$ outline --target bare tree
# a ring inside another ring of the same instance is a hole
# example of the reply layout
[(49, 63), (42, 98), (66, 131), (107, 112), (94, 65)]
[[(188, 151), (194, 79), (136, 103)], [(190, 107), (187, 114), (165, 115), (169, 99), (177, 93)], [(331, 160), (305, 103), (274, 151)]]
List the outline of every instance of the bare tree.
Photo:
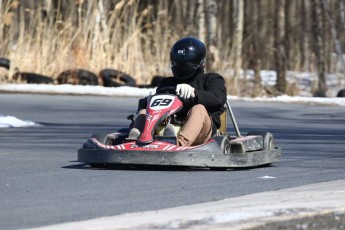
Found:
[(254, 69), (254, 82), (256, 86), (255, 91), (254, 93), (253, 91), (253, 97), (258, 96), (262, 93), (260, 93), (262, 87), (261, 80), (260, 72), (261, 70), (261, 60), (260, 49), (261, 51), (260, 42), (260, 37), (259, 33), (260, 29), (259, 22), (262, 20), (260, 16), (261, 9), (260, 6), (260, 0), (258, 0), (252, 3), (252, 5), (253, 9), (252, 14), (254, 26), (253, 24), (253, 40), (252, 38), (253, 44), (253, 49), (254, 55), (253, 59)]
[(301, 0), (300, 10), (301, 18), (301, 27), (300, 32), (298, 36), (299, 40), (301, 60), (301, 67), (303, 71), (310, 71), (310, 63), (309, 65), (310, 57), (310, 40), (309, 31), (310, 33), (309, 25), (310, 19), (309, 14), (310, 16), (309, 9), (309, 0)]
[(205, 0), (206, 10), (206, 14), (207, 32), (206, 41), (208, 54), (207, 52), (207, 69), (212, 70), (210, 71), (215, 71), (217, 65), (219, 60), (218, 56), (219, 56), (216, 42), (217, 42), (216, 38), (217, 26), (217, 5), (215, 0)]
[(276, 88), (279, 92), (285, 93), (287, 84), (286, 79), (286, 57), (284, 44), (285, 40), (284, 41), (285, 35), (285, 25), (284, 27), (285, 19), (285, 13), (284, 9), (285, 5), (285, 0), (276, 0), (275, 3), (276, 3), (275, 8), (276, 8), (275, 13), (275, 64), (277, 73), (277, 77)]
[(345, 29), (345, 9), (344, 0), (339, 0), (339, 7), (340, 15), (341, 23), (344, 29)]
[(342, 70), (345, 75), (345, 62), (343, 57), (343, 53), (341, 47), (337, 32), (334, 22), (334, 21), (331, 15), (328, 3), (326, 0), (322, 0), (322, 5), (327, 17), (329, 23), (331, 28), (332, 35), (336, 50), (337, 56), (341, 64)]
[(243, 37), (243, 33), (244, 5), (244, 1), (242, 0), (237, 0), (235, 1), (234, 2), (234, 13), (235, 29), (233, 37), (233, 50), (232, 48), (234, 55), (234, 76), (232, 88), (233, 92), (236, 96), (240, 94), (240, 90), (238, 82), (239, 82), (241, 67), (242, 69), (242, 47)]
[(293, 7), (294, 1), (289, 1), (289, 0), (285, 2), (285, 13), (284, 11), (285, 17), (285, 49), (286, 63), (287, 69), (290, 69), (291, 58), (290, 57), (290, 51), (292, 48), (292, 27), (291, 22), (293, 19), (292, 12), (293, 14)]
[(316, 97), (317, 96), (325, 97), (327, 88), (326, 89), (325, 70), (324, 45), (324, 41), (322, 29), (322, 19), (320, 1), (322, 0), (311, 0), (312, 13), (312, 17), (313, 25), (312, 23), (313, 50), (315, 54), (316, 58), (317, 65), (318, 79), (318, 84), (316, 92), (314, 93)]
[(198, 37), (201, 41), (205, 42), (206, 40), (206, 34), (207, 36), (206, 28), (205, 9), (204, 4), (204, 0), (198, 0), (198, 19), (197, 17), (198, 25)]

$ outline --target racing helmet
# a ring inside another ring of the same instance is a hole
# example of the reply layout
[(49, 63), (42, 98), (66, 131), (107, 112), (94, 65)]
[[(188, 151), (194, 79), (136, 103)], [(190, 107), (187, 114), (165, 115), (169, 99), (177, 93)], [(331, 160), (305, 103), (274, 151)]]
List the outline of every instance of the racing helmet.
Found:
[(206, 48), (204, 44), (198, 39), (193, 37), (186, 37), (177, 41), (172, 47), (170, 53), (170, 57), (171, 69), (173, 74), (176, 79), (181, 80), (186, 80), (197, 75), (198, 74), (204, 71), (205, 65)]

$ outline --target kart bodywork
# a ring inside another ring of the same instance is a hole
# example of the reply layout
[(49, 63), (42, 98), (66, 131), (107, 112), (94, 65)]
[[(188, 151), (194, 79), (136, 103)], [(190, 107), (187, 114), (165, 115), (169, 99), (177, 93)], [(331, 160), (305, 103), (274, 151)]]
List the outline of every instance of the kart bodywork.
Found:
[[(157, 134), (157, 127), (163, 123), (169, 123), (174, 114), (181, 108), (183, 104), (177, 96), (169, 94), (158, 94), (148, 98), (146, 121), (144, 130), (137, 140), (128, 140), (129, 128), (125, 128), (113, 133), (105, 134), (95, 134), (84, 143), (82, 148), (78, 149), (78, 161), (90, 164), (93, 167), (104, 167), (110, 165), (124, 165), (173, 166), (204, 167), (214, 169), (219, 169), (249, 167), (268, 165), (279, 160), (281, 155), (281, 149), (276, 147), (274, 139), (271, 133), (255, 132), (250, 132), (244, 136), (241, 135), (228, 100), (225, 106), (227, 111), (221, 116), (222, 124), (216, 135), (211, 138), (208, 142), (197, 146), (183, 147), (176, 144), (176, 136), (166, 136)], [(227, 128), (227, 115), (229, 113), (236, 135), (231, 135), (226, 132)], [(129, 116), (129, 119), (134, 117)]]

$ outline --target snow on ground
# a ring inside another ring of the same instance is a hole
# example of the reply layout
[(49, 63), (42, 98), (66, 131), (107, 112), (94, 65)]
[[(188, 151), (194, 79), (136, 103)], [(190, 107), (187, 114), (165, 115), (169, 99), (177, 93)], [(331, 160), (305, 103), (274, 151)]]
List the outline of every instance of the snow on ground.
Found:
[(116, 96), (125, 96), (142, 97), (147, 95), (151, 92), (156, 90), (153, 88), (138, 88), (125, 86), (121, 87), (105, 87), (101, 86), (81, 85), (72, 85), (66, 84), (60, 85), (38, 84), (4, 84), (0, 86), (0, 92), (14, 92), (33, 93), (56, 94), (86, 95)]
[(294, 103), (315, 104), (323, 105), (344, 106), (345, 106), (345, 98), (332, 97), (332, 98), (307, 97), (297, 96), (291, 97), (293, 96), (281, 95), (283, 96), (271, 97), (262, 97), (252, 98), (246, 97), (228, 96), (229, 101), (230, 100), (241, 100), (248, 101), (269, 102), (275, 102)]
[(38, 126), (40, 125), (32, 121), (24, 121), (12, 116), (4, 116), (0, 114), (0, 128), (8, 128), (23, 127), (34, 126)]
[[(318, 77), (316, 73), (308, 72), (286, 71), (286, 78), (287, 82), (291, 84), (295, 84), (296, 87), (299, 91), (299, 96), (307, 97), (311, 97), (313, 89), (317, 86)], [(331, 96), (336, 96), (337, 92), (345, 86), (345, 80), (344, 75), (340, 74), (333, 73), (329, 73), (325, 75), (326, 80), (326, 84), (328, 89), (327, 91), (327, 95), (333, 97)], [(262, 80), (262, 84), (265, 85), (274, 86), (276, 83), (276, 71), (272, 70), (260, 70), (260, 76)], [(240, 74), (242, 79), (246, 79), (250, 81), (254, 80), (254, 71), (249, 69), (250, 70), (242, 70)], [(230, 69), (230, 75), (233, 75), (232, 71)]]
[[(31, 84), (4, 84), (0, 86), (0, 92), (34, 93), (53, 94), (87, 95), (116, 96), (120, 96), (143, 97), (155, 92), (155, 88), (138, 88), (125, 86), (121, 87), (111, 88), (99, 86), (61, 85), (32, 84)], [(282, 96), (274, 97), (270, 98), (266, 97), (251, 98), (245, 97), (228, 96), (228, 100), (260, 101), (263, 102), (275, 102), (298, 103), (319, 104), (324, 105), (345, 106), (345, 98), (326, 98), (304, 97), (300, 96), (294, 97), (284, 95)], [(22, 127), (31, 126), (37, 126), (37, 123), (30, 121), (24, 121), (12, 116), (0, 114), (0, 128)]]

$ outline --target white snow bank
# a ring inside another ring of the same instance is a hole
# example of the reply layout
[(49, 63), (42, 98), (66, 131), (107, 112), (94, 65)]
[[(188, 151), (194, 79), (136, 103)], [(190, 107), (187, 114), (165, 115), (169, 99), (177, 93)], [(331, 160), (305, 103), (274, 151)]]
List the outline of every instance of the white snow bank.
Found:
[[(69, 84), (61, 85), (33, 84), (5, 84), (0, 86), (0, 92), (13, 92), (34, 93), (57, 94), (87, 95), (115, 96), (122, 96), (143, 97), (148, 95), (152, 92), (155, 92), (155, 88), (140, 88), (124, 86), (122, 87), (111, 87), (95, 86), (67, 85)], [(264, 97), (251, 98), (247, 97), (228, 96), (228, 99), (233, 100), (257, 101), (278, 102), (310, 103), (314, 104), (335, 105), (341, 106), (345, 106), (345, 98), (335, 98), (337, 97), (325, 98), (307, 97), (297, 96), (293, 97), (284, 95), (283, 96), (273, 97), (272, 98)]]
[(228, 96), (229, 101), (230, 100), (240, 100), (249, 101), (270, 102), (276, 102), (295, 103), (318, 104), (321, 105), (328, 105), (345, 106), (345, 98), (333, 97), (329, 98), (309, 97), (293, 96), (295, 97), (284, 95), (282, 96), (272, 97), (270, 98), (266, 97), (262, 97), (252, 98), (246, 97)]
[(147, 96), (151, 91), (155, 92), (155, 88), (140, 88), (124, 86), (120, 87), (105, 87), (101, 86), (81, 85), (71, 85), (67, 84), (59, 85), (37, 84), (4, 84), (0, 86), (0, 91), (7, 92), (13, 92), (34, 93), (57, 94), (63, 94), (86, 95), (92, 95), (115, 96), (125, 96), (142, 97)]

